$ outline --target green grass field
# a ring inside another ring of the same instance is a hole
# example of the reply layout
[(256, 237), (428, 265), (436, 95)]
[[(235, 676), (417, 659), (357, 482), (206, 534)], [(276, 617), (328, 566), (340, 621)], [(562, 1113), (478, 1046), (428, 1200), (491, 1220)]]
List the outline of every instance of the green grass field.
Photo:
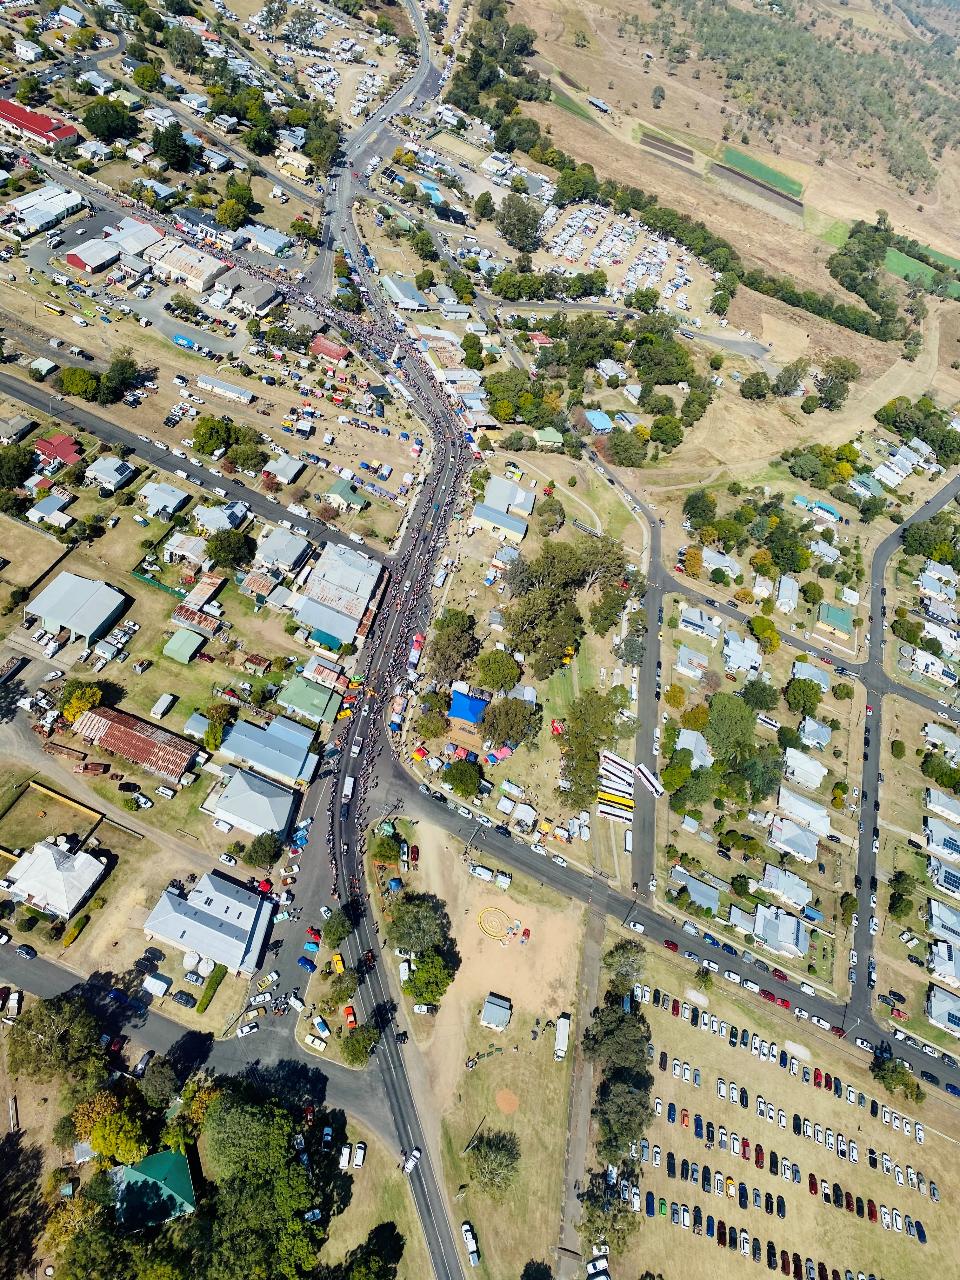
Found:
[[(923, 263), (904, 254), (900, 251), (892, 248), (887, 251), (884, 261), (884, 267), (887, 271), (901, 279), (919, 279), (928, 284), (935, 275), (934, 269)], [(949, 297), (960, 299), (960, 283), (953, 282), (948, 288)]]
[(592, 121), (596, 119), (596, 115), (592, 113), (582, 104), (560, 89), (553, 87), (553, 100), (559, 107), (584, 120)]
[(756, 159), (730, 146), (725, 146), (724, 151), (724, 161), (727, 165), (792, 197), (799, 198), (803, 191), (803, 184)]
[(945, 265), (955, 270), (960, 271), (960, 259), (943, 253), (928, 246), (921, 246), (929, 255)]

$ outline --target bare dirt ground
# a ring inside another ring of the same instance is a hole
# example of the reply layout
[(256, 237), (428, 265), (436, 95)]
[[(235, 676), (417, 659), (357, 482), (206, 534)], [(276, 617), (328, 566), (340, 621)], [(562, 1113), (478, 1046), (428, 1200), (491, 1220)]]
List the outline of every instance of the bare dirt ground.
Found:
[[(491, 1275), (518, 1275), (528, 1259), (546, 1256), (556, 1242), (560, 1211), (567, 1116), (570, 1060), (554, 1062), (554, 1032), (541, 1024), (573, 1008), (579, 960), (583, 910), (525, 877), (516, 877), (506, 894), (470, 876), (462, 857), (463, 845), (423, 822), (416, 830), (421, 870), (413, 885), (417, 891), (435, 893), (446, 902), (462, 964), (433, 1021), (410, 1015), (418, 1043), (407, 1050), (422, 1057), (424, 1070), (412, 1074), (422, 1080), (420, 1116), (440, 1141), (447, 1192), (466, 1191), (455, 1212), (474, 1221)], [(508, 1213), (475, 1183), (463, 1149), (481, 1122), (489, 1129), (511, 1129), (520, 1139), (521, 1159), (516, 1181), (509, 1191), (509, 1203), (524, 1207), (522, 1213)], [(480, 1026), (477, 1014), (490, 991), (510, 998), (514, 1012), (508, 1028), (500, 1034)], [(521, 945), (518, 933), (506, 944), (480, 929), (481, 912), (488, 929), (497, 933), (500, 921), (530, 929), (530, 940)], [(464, 1068), (468, 1055), (478, 1056), (474, 1071)]]

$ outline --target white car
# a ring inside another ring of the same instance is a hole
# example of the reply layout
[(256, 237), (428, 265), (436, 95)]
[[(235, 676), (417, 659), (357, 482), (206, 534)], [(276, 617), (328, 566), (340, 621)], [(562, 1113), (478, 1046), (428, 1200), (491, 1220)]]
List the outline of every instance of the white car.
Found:
[(341, 1148), (338, 1165), (340, 1170), (346, 1170), (349, 1166), (352, 1154), (352, 1145), (346, 1142)]
[(367, 1148), (365, 1142), (362, 1141), (357, 1143), (354, 1149), (353, 1166), (356, 1170), (362, 1168), (364, 1163)]
[[(479, 1265), (479, 1253), (475, 1234), (472, 1226), (467, 1220), (461, 1224), (461, 1232), (471, 1267)], [(597, 1262), (602, 1260), (597, 1259), (587, 1265), (587, 1274), (601, 1274), (598, 1272), (591, 1272), (590, 1268)], [(602, 1259), (604, 1273), (606, 1270), (606, 1259)]]
[(219, 857), (220, 862), (232, 867), (237, 865), (237, 859), (231, 855), (223, 852)]
[(414, 1147), (412, 1151), (406, 1157), (403, 1164), (403, 1172), (408, 1175), (412, 1173), (419, 1161), (422, 1155), (420, 1147)]
[(628, 922), (629, 929), (638, 934), (643, 934), (645, 931), (645, 927), (640, 921), (632, 920)]
[(249, 1035), (254, 1034), (259, 1030), (259, 1023), (255, 1021), (243, 1025), (237, 1028), (236, 1035), (239, 1039)]
[(63, 670), (59, 669), (53, 669), (44, 676), (42, 678), (42, 682), (51, 682), (61, 678), (64, 674)]

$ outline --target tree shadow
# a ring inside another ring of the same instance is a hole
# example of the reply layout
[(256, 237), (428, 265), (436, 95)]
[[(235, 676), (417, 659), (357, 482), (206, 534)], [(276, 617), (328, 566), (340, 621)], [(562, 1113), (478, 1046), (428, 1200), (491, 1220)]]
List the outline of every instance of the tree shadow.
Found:
[[(327, 1092), (327, 1080), (323, 1072), (309, 1064), (295, 1059), (282, 1059), (268, 1064), (252, 1063), (237, 1077), (246, 1087), (248, 1093), (259, 1098), (273, 1097), (289, 1108), (304, 1107), (309, 1104), (319, 1107), (323, 1106)], [(333, 1124), (336, 1132), (336, 1125), (332, 1116), (328, 1122)]]
[(385, 1222), (379, 1224), (370, 1231), (365, 1241), (347, 1255), (342, 1266), (342, 1274), (347, 1275), (353, 1274), (354, 1268), (362, 1272), (361, 1264), (369, 1261), (381, 1264), (376, 1274), (386, 1280), (391, 1280), (395, 1276), (405, 1248), (405, 1238), (393, 1222)]
[(525, 1265), (521, 1274), (520, 1280), (553, 1280), (554, 1274), (551, 1267), (544, 1261), (530, 1260)]
[(20, 679), (15, 677), (6, 683), (0, 686), (0, 723), (9, 723), (15, 716), (17, 709), (17, 700), (25, 696), (28, 691)]
[(210, 1057), (215, 1041), (212, 1033), (195, 1030), (188, 1030), (170, 1046), (165, 1055), (179, 1081), (184, 1081), (192, 1074), (206, 1065)]
[(35, 1261), (35, 1239), (42, 1229), (45, 1212), (40, 1192), (43, 1158), (41, 1149), (37, 1144), (24, 1145), (23, 1133), (17, 1131), (0, 1137), (0, 1220), (3, 1224), (0, 1252), (0, 1280), (14, 1280), (29, 1270)]

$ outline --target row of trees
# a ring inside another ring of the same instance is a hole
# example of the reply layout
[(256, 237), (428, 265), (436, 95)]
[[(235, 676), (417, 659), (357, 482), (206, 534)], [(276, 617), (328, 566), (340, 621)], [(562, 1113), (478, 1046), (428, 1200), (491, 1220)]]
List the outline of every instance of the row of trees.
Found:
[(122, 399), (125, 394), (139, 384), (144, 374), (134, 359), (132, 348), (125, 346), (117, 350), (105, 371), (99, 374), (91, 370), (78, 367), (63, 367), (57, 376), (58, 385), (63, 393), (103, 405), (113, 404)]

